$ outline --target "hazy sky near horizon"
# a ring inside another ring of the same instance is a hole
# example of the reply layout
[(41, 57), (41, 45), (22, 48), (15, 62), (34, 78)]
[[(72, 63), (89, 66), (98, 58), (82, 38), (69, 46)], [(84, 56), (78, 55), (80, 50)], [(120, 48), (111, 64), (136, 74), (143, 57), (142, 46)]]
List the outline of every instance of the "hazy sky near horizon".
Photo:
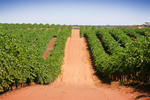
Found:
[(150, 0), (0, 0), (0, 23), (40, 23), (47, 24), (45, 23), (54, 24), (67, 24), (75, 25), (73, 24), (80, 25), (130, 25), (143, 24), (146, 22), (150, 22)]

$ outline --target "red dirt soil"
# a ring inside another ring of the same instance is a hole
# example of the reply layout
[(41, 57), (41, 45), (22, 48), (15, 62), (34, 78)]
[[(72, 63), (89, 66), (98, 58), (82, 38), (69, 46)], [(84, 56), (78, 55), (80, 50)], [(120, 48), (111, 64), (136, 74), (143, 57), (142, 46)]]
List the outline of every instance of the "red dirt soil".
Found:
[(59, 28), (58, 32), (60, 32), (62, 30)]
[(45, 29), (48, 30), (50, 28), (48, 27)]
[(26, 29), (29, 30), (31, 28), (29, 27)]
[(50, 54), (50, 52), (53, 48), (53, 46), (57, 38), (55, 37), (53, 37), (48, 44), (48, 48), (46, 50), (43, 55), (44, 60), (45, 59), (49, 56), (47, 55)]
[(139, 26), (138, 28), (140, 29), (146, 27), (144, 26)]
[(134, 42), (136, 39), (137, 38), (131, 37), (130, 37)]
[(98, 39), (101, 45), (103, 43), (101, 41), (98, 37)]
[(80, 38), (79, 30), (73, 29), (72, 32), (72, 38), (68, 37), (66, 44), (65, 51), (65, 56), (63, 62), (62, 68), (62, 72), (59, 76), (52, 84), (46, 85), (34, 85), (16, 90), (11, 92), (6, 93), (0, 96), (0, 100), (131, 100), (130, 95), (127, 95), (115, 89), (112, 89), (102, 85), (98, 85), (101, 83), (99, 81), (94, 74), (94, 70), (92, 69), (92, 65), (90, 59), (89, 50), (88, 52), (87, 44), (85, 40), (85, 38)]
[(36, 28), (35, 26), (33, 30), (34, 30), (35, 32)]
[[(103, 44), (99, 38), (97, 38), (101, 45), (103, 46), (104, 45)], [(105, 51), (105, 48), (103, 47), (104, 51), (108, 54), (110, 55), (110, 51), (109, 53), (106, 49)]]

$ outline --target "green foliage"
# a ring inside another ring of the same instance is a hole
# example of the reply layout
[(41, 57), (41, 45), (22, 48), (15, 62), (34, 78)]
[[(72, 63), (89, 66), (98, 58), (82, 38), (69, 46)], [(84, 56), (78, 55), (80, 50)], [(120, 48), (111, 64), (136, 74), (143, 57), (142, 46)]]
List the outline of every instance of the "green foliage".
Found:
[[(123, 80), (122, 76), (126, 77), (128, 81), (130, 79), (139, 81), (144, 82), (149, 82), (150, 70), (150, 66), (149, 68), (150, 62), (150, 37), (148, 36), (143, 36), (137, 37), (137, 39), (136, 41), (132, 41), (121, 31), (117, 29), (113, 28), (109, 29), (105, 29), (99, 28), (99, 29), (96, 34), (95, 32), (96, 31), (88, 28), (84, 33), (87, 40), (90, 51), (91, 56), (93, 65), (97, 70), (105, 76), (107, 77), (116, 79), (116, 77), (122, 80)], [(109, 51), (109, 52), (113, 53), (110, 55), (106, 54), (106, 53), (103, 48), (102, 44), (100, 44), (97, 38), (97, 35), (105, 45)], [(119, 42), (126, 47), (123, 49), (118, 42)], [(114, 35), (114, 38), (109, 34), (108, 31), (113, 35)], [(119, 41), (114, 41), (116, 40), (114, 39), (115, 38)], [(123, 39), (127, 39), (128, 40), (123, 40)]]
[(82, 38), (84, 35), (84, 26), (80, 26), (80, 37)]
[(106, 72), (104, 73), (108, 72), (107, 68), (101, 64), (106, 63), (103, 61), (107, 61), (109, 57), (110, 56), (106, 54), (102, 46), (101, 44), (100, 46), (100, 44), (94, 32), (95, 31), (90, 30), (86, 30), (85, 32), (85, 36), (87, 40), (91, 55), (93, 66), (94, 64), (95, 68), (101, 72)]
[(143, 37), (141, 38), (137, 38), (137, 40), (135, 41), (133, 41), (127, 44), (126, 45), (127, 48), (123, 51), (124, 53), (124, 59), (125, 57), (123, 64), (124, 62), (124, 66), (126, 66), (129, 70), (130, 68), (130, 73), (134, 74), (134, 72), (137, 77), (138, 75), (138, 80), (143, 81), (145, 81), (145, 77), (150, 76), (150, 66), (149, 68), (150, 62), (150, 38), (148, 37)]
[(140, 39), (141, 35), (136, 33), (135, 29), (133, 29), (121, 28), (122, 31), (131, 37), (138, 38), (139, 37)]
[(148, 28), (144, 28), (140, 29), (138, 28), (136, 28), (134, 29), (136, 33), (141, 35), (145, 36), (145, 32), (149, 30)]
[(5, 89), (10, 88), (8, 87), (13, 85), (11, 84), (15, 84), (17, 86), (21, 83), (25, 83), (29, 78), (31, 81), (35, 78), (33, 77), (34, 75), (35, 77), (34, 72), (31, 77), (31, 72), (29, 71), (31, 68), (30, 63), (26, 63), (31, 59), (32, 61), (32, 56), (28, 55), (25, 54), (28, 53), (29, 53), (28, 48), (18, 43), (17, 42), (17, 41), (13, 36), (9, 35), (6, 32), (5, 34), (0, 32), (0, 44), (1, 42), (0, 49), (0, 62), (1, 66), (0, 73), (0, 81), (1, 79), (0, 85), (1, 89)]
[(116, 52), (121, 50), (124, 48), (120, 47), (120, 43), (117, 42), (109, 33), (106, 29), (100, 28), (99, 28), (98, 32), (96, 34), (98, 37), (103, 43), (105, 47), (110, 53), (111, 54), (116, 53)]
[(131, 42), (133, 40), (129, 39), (131, 38), (127, 36), (124, 32), (119, 29), (114, 28), (110, 28), (108, 29), (107, 29), (112, 36), (113, 36), (115, 40), (119, 42), (122, 46), (125, 46), (125, 44)]
[[(47, 84), (52, 82), (58, 75), (61, 71), (60, 68), (63, 60), (65, 44), (68, 36), (71, 36), (71, 32), (72, 26), (68, 26), (68, 29), (66, 25), (62, 26), (61, 32), (57, 32), (60, 27), (60, 25), (51, 25), (35, 24), (34, 25), (30, 24), (2, 24), (3, 28), (0, 32), (0, 44), (1, 42), (0, 49), (0, 89), (2, 89), (5, 91), (11, 87), (15, 85), (16, 87), (20, 84), (29, 84), (33, 82), (41, 84)], [(53, 49), (49, 55), (45, 61), (42, 57), (44, 52), (47, 48), (49, 42), (51, 38), (55, 37), (54, 36), (58, 37), (54, 45)], [(34, 27), (38, 28), (34, 30), (33, 31)], [(47, 27), (49, 27), (49, 30), (46, 30)], [(31, 28), (27, 30), (28, 27), (32, 27)], [(40, 29), (42, 27), (45, 29)]]

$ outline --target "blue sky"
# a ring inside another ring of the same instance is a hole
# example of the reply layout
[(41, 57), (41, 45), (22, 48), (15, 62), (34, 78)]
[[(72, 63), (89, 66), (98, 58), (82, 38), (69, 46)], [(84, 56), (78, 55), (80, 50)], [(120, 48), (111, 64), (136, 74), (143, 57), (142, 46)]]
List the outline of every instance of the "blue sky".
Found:
[(40, 23), (47, 24), (45, 23), (54, 24), (65, 24), (70, 25), (68, 24), (75, 25), (109, 25), (132, 25), (143, 24), (148, 21), (150, 22), (150, 0), (0, 0), (0, 23)]

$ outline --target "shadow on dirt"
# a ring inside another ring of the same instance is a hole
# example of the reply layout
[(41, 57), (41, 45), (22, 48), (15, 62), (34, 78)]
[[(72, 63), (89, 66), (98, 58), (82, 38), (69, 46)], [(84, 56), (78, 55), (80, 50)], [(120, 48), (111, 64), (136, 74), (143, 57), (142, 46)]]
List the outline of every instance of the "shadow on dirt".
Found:
[(134, 88), (135, 90), (134, 91), (142, 92), (150, 94), (150, 84), (146, 83), (148, 84), (143, 84), (136, 82), (137, 83), (133, 82), (131, 83), (125, 84), (127, 83), (123, 84), (122, 85)]
[[(140, 95), (136, 97), (135, 100), (137, 100), (141, 98), (147, 97), (149, 96), (144, 95)], [(147, 98), (146, 100), (148, 100)]]
[(106, 84), (111, 85), (112, 80), (108, 77), (103, 75), (103, 74), (99, 72), (93, 67), (95, 72), (95, 73), (93, 74), (97, 76), (99, 80), (101, 80), (102, 83)]

